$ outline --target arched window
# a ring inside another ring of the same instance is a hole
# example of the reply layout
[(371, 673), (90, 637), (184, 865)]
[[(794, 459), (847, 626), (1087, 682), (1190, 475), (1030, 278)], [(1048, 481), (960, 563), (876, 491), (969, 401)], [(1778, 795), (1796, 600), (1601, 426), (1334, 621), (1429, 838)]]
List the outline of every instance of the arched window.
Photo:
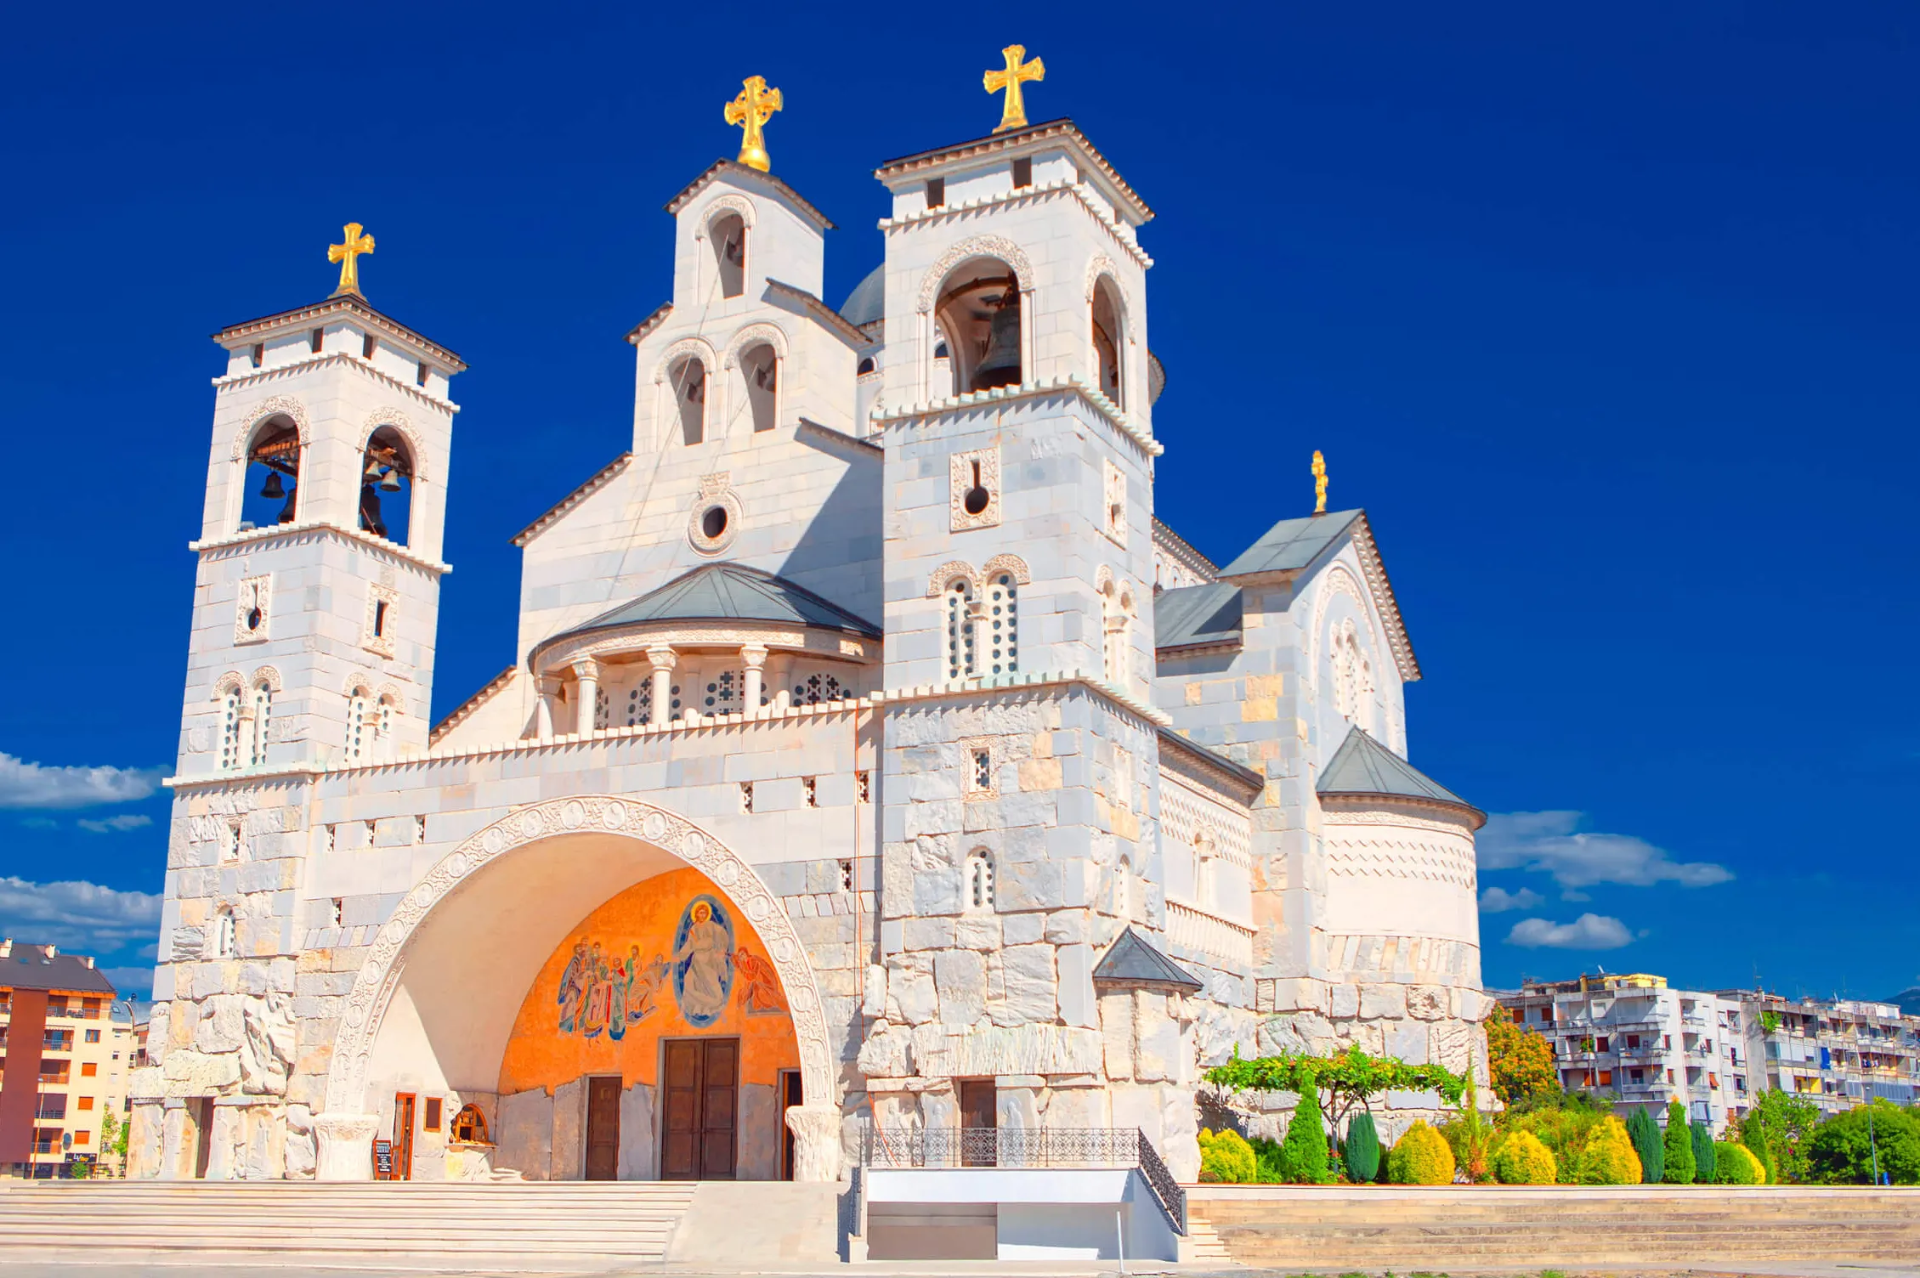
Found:
[(472, 1144), (490, 1144), (487, 1125), (484, 1115), (476, 1105), (468, 1103), (463, 1106), (455, 1117), (450, 1129), (452, 1138), (456, 1142)]
[(230, 771), (242, 766), (241, 742), (240, 737), (241, 720), (242, 692), (238, 685), (230, 688), (221, 696), (220, 742), (218, 766), (221, 771)]
[(297, 426), (284, 415), (267, 418), (255, 432), (246, 454), (239, 517), (239, 530), (290, 523), (297, 517), (300, 458), (301, 451)]
[[(983, 257), (964, 262), (946, 278), (935, 310), (936, 340), (949, 348), (953, 393), (960, 394), (1023, 383), (1021, 285), (1011, 266), (996, 259)], [(937, 345), (933, 357), (937, 361), (942, 355)]]
[(669, 374), (669, 382), (684, 445), (700, 444), (704, 438), (705, 406), (707, 395), (707, 381), (705, 365), (697, 357), (687, 356), (674, 364)]
[(1116, 863), (1114, 875), (1114, 915), (1123, 921), (1131, 921), (1133, 916), (1133, 875), (1129, 860), (1123, 855)]
[(946, 634), (947, 674), (948, 679), (963, 678), (976, 672), (975, 642), (972, 613), (973, 593), (971, 583), (964, 578), (956, 578), (948, 584), (944, 596)]
[(1104, 276), (1095, 285), (1091, 310), (1091, 336), (1095, 359), (1096, 387), (1115, 404), (1123, 408), (1122, 350), (1123, 334), (1121, 313), (1116, 290), (1112, 280)]
[(375, 710), (375, 716), (373, 725), (374, 739), (386, 742), (397, 725), (398, 705), (394, 693), (384, 692), (379, 695)]
[(356, 686), (349, 697), (344, 748), (345, 758), (350, 764), (366, 760), (374, 725), (369, 723), (373, 700), (364, 686)]
[(1335, 707), (1337, 712), (1351, 723), (1370, 732), (1374, 730), (1374, 686), (1370, 663), (1361, 646), (1357, 629), (1351, 619), (1346, 619), (1331, 635), (1330, 654), (1333, 670)]
[(747, 229), (741, 215), (730, 212), (714, 220), (709, 229), (709, 238), (713, 255), (721, 298), (735, 298), (744, 294), (747, 246)]
[(1131, 590), (1109, 581), (1102, 591), (1105, 678), (1107, 682), (1125, 688), (1131, 680), (1131, 616), (1133, 605)]
[(625, 725), (629, 727), (645, 726), (652, 722), (652, 694), (650, 678), (643, 678), (641, 682), (628, 689), (625, 705)]
[(212, 947), (212, 958), (225, 959), (235, 957), (237, 949), (237, 927), (234, 915), (230, 908), (222, 908), (216, 916)]
[(594, 717), (594, 729), (602, 730), (610, 727), (611, 707), (611, 698), (608, 688), (603, 684), (597, 687)]
[(746, 349), (739, 358), (741, 381), (741, 402), (747, 410), (753, 432), (772, 431), (776, 424), (779, 362), (775, 348), (770, 343), (762, 343)]
[(964, 904), (968, 911), (990, 911), (994, 909), (995, 880), (992, 859), (985, 850), (977, 850), (969, 855), (964, 865), (963, 880)]
[(855, 375), (863, 377), (877, 372), (877, 365), (875, 359), (870, 355), (859, 360)]
[(1011, 573), (997, 573), (989, 580), (986, 596), (988, 661), (990, 672), (994, 674), (1009, 673), (1018, 670), (1017, 601), (1017, 585)]
[(256, 682), (252, 692), (253, 724), (249, 763), (254, 764), (264, 764), (266, 760), (272, 702), (272, 689), (269, 681), (263, 679)]
[(408, 544), (414, 480), (414, 460), (404, 437), (392, 426), (381, 426), (371, 434), (362, 459), (361, 490), (359, 515), (361, 529), (401, 545)]

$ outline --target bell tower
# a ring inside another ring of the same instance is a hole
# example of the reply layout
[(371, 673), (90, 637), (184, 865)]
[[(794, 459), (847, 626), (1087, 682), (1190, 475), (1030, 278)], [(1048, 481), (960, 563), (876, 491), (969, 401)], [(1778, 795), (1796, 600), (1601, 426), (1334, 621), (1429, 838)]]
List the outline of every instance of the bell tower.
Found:
[(201, 534), (190, 546), (199, 556), (178, 768), (181, 777), (390, 760), (426, 748), (436, 626), (447, 472), (456, 406), (448, 397), (450, 379), (466, 367), (456, 355), (373, 308), (359, 292), (357, 260), (374, 244), (356, 223), (329, 256), (341, 265), (341, 288), (321, 302), (233, 325), (213, 335), (226, 354), (226, 368), (214, 381), (216, 399)]

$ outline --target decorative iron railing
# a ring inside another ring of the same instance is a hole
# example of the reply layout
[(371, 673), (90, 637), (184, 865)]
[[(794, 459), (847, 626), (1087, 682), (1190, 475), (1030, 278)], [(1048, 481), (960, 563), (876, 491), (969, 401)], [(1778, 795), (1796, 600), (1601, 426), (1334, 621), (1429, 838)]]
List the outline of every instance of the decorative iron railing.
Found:
[(1180, 1233), (1186, 1233), (1186, 1195), (1143, 1132), (1136, 1128), (947, 1128), (879, 1127), (869, 1123), (862, 1127), (860, 1160), (863, 1167), (904, 1168), (1138, 1168)]

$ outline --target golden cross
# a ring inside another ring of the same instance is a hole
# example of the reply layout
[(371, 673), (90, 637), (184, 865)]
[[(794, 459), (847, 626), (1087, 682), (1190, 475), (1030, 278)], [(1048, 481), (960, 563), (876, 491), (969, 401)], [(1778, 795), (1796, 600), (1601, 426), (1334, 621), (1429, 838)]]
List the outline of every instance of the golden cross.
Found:
[(1314, 514), (1325, 514), (1328, 483), (1326, 466), (1321, 451), (1314, 450), (1311, 469), (1315, 482), (1316, 507)]
[(765, 148), (762, 130), (773, 113), (783, 109), (782, 92), (777, 89), (768, 90), (765, 78), (757, 75), (745, 79), (743, 90), (724, 108), (724, 119), (727, 124), (743, 128), (743, 138), (738, 160), (740, 164), (765, 172), (770, 170), (770, 158)]
[(1022, 64), (1026, 50), (1023, 45), (1015, 44), (1002, 50), (1006, 62), (1005, 69), (984, 73), (984, 88), (989, 93), (1005, 91), (1002, 122), (992, 131), (996, 133), (1026, 127), (1028, 123), (1024, 108), (1022, 82), (1043, 80), (1045, 71), (1043, 60), (1037, 58), (1030, 62)]
[(339, 282), (333, 296), (349, 294), (363, 296), (358, 284), (357, 259), (358, 255), (374, 253), (375, 240), (370, 234), (364, 234), (362, 224), (349, 222), (344, 228), (345, 243), (328, 246), (328, 260), (341, 266)]

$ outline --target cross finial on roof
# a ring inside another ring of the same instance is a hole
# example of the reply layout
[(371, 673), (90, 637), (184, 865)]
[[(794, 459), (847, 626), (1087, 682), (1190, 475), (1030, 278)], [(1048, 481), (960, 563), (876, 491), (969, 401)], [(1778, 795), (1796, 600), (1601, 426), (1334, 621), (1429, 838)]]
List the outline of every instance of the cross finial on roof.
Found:
[(1038, 58), (1023, 64), (1025, 47), (1015, 43), (1002, 50), (1006, 68), (985, 72), (983, 79), (985, 90), (990, 93), (1005, 91), (1002, 122), (994, 129), (995, 133), (1026, 127), (1028, 122), (1024, 109), (1022, 82), (1037, 82), (1044, 79), (1044, 62)]
[(1314, 513), (1323, 515), (1326, 511), (1327, 491), (1328, 485), (1327, 472), (1323, 456), (1320, 450), (1315, 450), (1313, 454), (1311, 470), (1314, 477), (1316, 502)]
[(360, 223), (348, 223), (344, 228), (344, 244), (329, 245), (328, 262), (339, 264), (341, 268), (339, 282), (333, 296), (351, 295), (363, 296), (358, 284), (357, 256), (374, 253), (375, 241), (371, 235), (364, 233)]
[(783, 109), (783, 98), (780, 89), (769, 89), (764, 77), (756, 75), (745, 79), (742, 90), (724, 109), (725, 122), (743, 129), (742, 147), (737, 159), (739, 163), (763, 172), (770, 171), (770, 158), (764, 146), (763, 128), (773, 113)]

